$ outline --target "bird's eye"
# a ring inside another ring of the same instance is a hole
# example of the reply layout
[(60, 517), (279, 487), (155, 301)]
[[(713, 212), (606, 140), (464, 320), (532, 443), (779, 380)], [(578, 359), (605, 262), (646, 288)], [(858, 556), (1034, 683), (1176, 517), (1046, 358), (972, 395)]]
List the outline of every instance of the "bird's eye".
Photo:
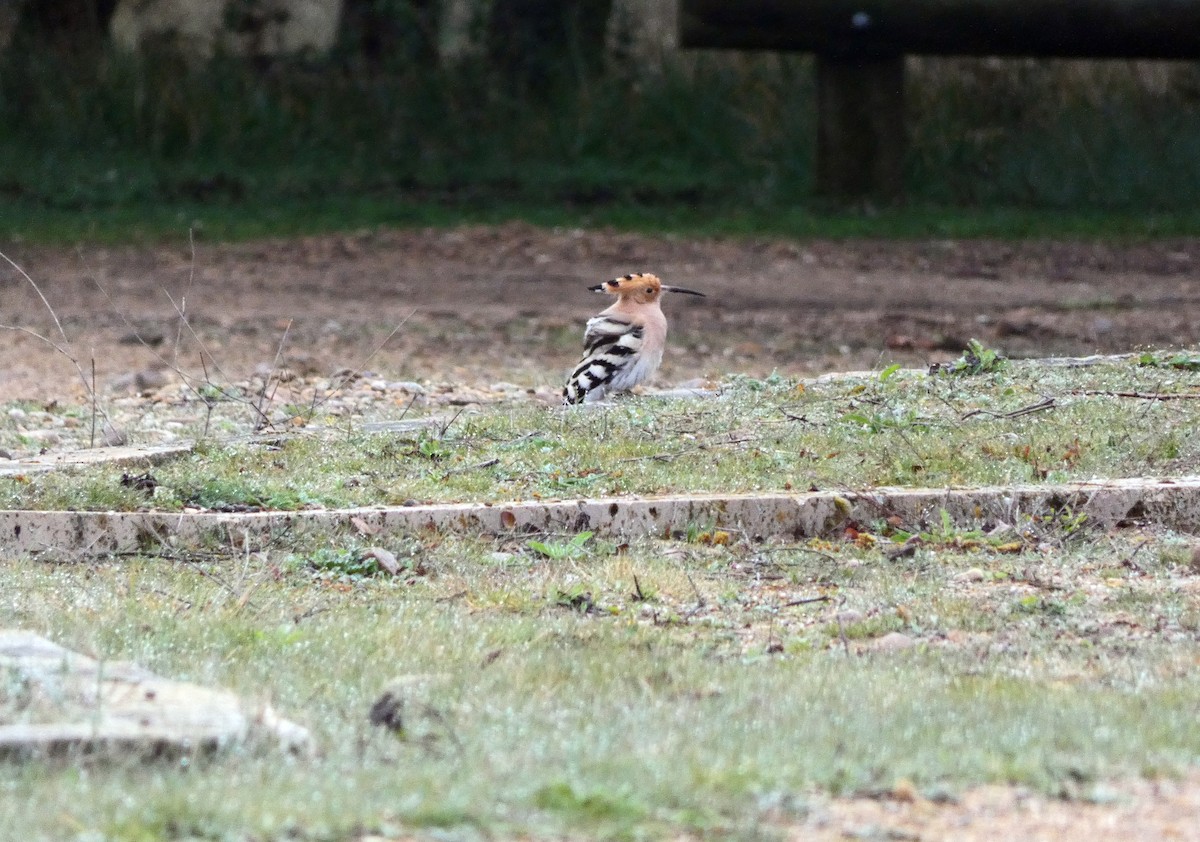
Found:
[(619, 282), (616, 278), (607, 282), (608, 286), (615, 288), (619, 285)]

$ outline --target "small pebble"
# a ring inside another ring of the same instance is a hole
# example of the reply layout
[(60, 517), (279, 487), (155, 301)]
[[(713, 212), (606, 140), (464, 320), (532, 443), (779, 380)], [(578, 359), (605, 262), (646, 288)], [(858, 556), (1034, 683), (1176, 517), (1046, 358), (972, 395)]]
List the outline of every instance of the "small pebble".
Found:
[(875, 643), (873, 648), (880, 651), (898, 651), (910, 648), (914, 646), (916, 642), (912, 637), (900, 632), (892, 632), (878, 639)]

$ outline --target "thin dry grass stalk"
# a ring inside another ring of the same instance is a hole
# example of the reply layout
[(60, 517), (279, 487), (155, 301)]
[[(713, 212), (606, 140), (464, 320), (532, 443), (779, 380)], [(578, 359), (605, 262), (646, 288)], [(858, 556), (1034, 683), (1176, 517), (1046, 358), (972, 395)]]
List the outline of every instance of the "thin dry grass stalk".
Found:
[(5, 253), (0, 252), (0, 257), (17, 271), (34, 291), (50, 316), (61, 339), (61, 344), (29, 328), (4, 324), (0, 324), (0, 329), (15, 331), (27, 334), (48, 345), (71, 362), (91, 403), (92, 409), (92, 438), (94, 442), (97, 413), (108, 422), (108, 416), (98, 402), (94, 382), (94, 359), (92, 363), (92, 375), (90, 379), (72, 348), (71, 343), (54, 309), (40, 287), (24, 269)]

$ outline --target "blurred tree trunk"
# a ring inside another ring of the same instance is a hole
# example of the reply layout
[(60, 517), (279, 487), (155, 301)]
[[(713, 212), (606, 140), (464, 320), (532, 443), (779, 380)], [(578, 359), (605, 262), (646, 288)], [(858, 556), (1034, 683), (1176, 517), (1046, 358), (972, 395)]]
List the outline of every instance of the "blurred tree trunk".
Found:
[(14, 34), (19, 20), (20, 6), (17, 0), (0, 0), (0, 53), (6, 52)]
[(342, 42), (356, 58), (372, 69), (430, 64), (438, 62), (440, 3), (436, 0), (344, 0), (342, 24)]
[(108, 25), (117, 4), (117, 0), (56, 0), (49, 2), (42, 0), (25, 0), (22, 5), (17, 31), (18, 38), (31, 40), (59, 51), (92, 54), (102, 48), (108, 37)]
[(612, 8), (612, 0), (493, 0), (486, 33), (486, 47), (489, 60), (504, 82), (519, 92), (543, 95), (569, 82), (593, 77), (603, 70), (607, 27)]

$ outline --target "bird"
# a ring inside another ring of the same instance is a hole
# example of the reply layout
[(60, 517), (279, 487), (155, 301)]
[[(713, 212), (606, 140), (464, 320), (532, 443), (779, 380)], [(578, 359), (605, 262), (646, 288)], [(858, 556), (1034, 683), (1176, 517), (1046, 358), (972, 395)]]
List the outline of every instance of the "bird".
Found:
[(616, 296), (617, 301), (587, 322), (584, 338), (585, 349), (581, 358), (569, 377), (563, 391), (564, 405), (602, 401), (607, 395), (627, 391), (650, 378), (661, 363), (667, 332), (667, 322), (659, 304), (664, 291), (705, 297), (703, 293), (680, 287), (665, 285), (656, 275), (648, 273), (631, 273), (588, 288), (592, 291)]

